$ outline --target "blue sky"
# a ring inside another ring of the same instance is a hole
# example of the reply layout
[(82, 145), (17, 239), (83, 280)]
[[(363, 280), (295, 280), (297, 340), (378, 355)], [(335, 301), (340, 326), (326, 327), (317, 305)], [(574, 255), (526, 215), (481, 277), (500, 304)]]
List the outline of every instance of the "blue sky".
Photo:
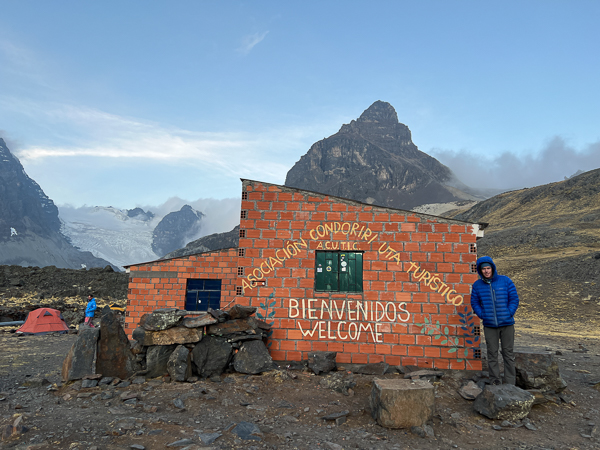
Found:
[(372, 2), (250, 2), (150, 1), (53, 2), (41, 1), (3, 2), (0, 18), (0, 132), (29, 174), (57, 204), (114, 206), (123, 208), (163, 204), (173, 197), (189, 200), (239, 198), (242, 177), (283, 184), (287, 171), (316, 141), (333, 134), (377, 100), (390, 102), (409, 129), (418, 148), (450, 166), (466, 184), (510, 188), (530, 186), (560, 180), (578, 170), (600, 168), (600, 58), (598, 54), (600, 1), (478, 2), (474, 1)]

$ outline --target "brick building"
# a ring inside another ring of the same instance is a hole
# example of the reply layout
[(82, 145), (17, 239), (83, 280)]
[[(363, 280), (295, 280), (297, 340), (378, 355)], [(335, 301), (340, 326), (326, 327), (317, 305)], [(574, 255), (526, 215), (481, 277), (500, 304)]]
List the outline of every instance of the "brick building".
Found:
[(386, 363), (440, 368), (481, 369), (479, 323), (469, 307), (470, 285), (475, 281), (476, 239), (482, 232), (482, 225), (389, 208), (374, 206), (350, 200), (262, 182), (243, 180), (239, 247), (128, 266), (130, 278), (125, 332), (130, 336), (142, 315), (157, 308), (172, 307), (189, 310), (205, 310), (209, 307), (227, 309), (234, 304), (258, 307), (257, 315), (273, 325), (268, 345), (274, 360), (302, 360), (312, 351), (336, 351), (338, 363)]

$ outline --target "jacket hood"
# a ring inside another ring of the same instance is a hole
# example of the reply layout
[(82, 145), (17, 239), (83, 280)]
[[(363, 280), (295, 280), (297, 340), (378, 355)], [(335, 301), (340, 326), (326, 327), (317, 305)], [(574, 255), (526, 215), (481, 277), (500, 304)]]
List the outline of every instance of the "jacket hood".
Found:
[(492, 268), (492, 278), (494, 278), (497, 274), (497, 270), (495, 264), (490, 256), (484, 256), (479, 258), (478, 257), (476, 264), (477, 268), (477, 272), (482, 280), (484, 279), (480, 269), (481, 264), (486, 263), (490, 264)]

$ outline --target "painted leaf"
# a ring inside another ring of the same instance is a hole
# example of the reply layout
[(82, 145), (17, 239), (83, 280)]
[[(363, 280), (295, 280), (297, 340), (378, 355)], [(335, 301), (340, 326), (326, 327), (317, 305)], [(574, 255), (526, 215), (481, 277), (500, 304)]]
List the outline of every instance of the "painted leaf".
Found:
[(270, 342), (267, 344), (267, 348), (270, 348), (272, 344), (272, 342)]
[(427, 325), (429, 323), (429, 319), (426, 317), (425, 316), (424, 321)]
[(465, 339), (465, 342), (470, 345), (474, 344), (473, 343), (473, 341), (469, 339)]
[(261, 313), (257, 312), (256, 314), (259, 318), (264, 320), (264, 317)]
[(433, 334), (435, 330), (433, 329), (429, 329), (427, 333), (428, 335), (432, 335)]
[(469, 353), (468, 349), (465, 348), (464, 351), (464, 356), (467, 357), (468, 357), (468, 353)]
[(459, 340), (457, 336), (454, 340), (455, 344), (458, 345), (459, 344)]
[(458, 315), (463, 318), (465, 318), (465, 314), (463, 314), (459, 312)]
[(458, 361), (459, 363), (464, 361), (462, 360), (464, 359), (457, 359), (457, 363)]
[(448, 327), (444, 327), (444, 334), (448, 335), (449, 331)]
[(274, 290), (269, 296), (268, 299), (269, 299), (273, 298), (274, 294)]
[(480, 336), (476, 336), (474, 339), (474, 342), (478, 342), (480, 338)]
[(447, 339), (443, 339), (445, 340), (441, 341), (441, 344), (445, 344), (449, 341)]
[(265, 308), (265, 304), (264, 303), (260, 303), (260, 307), (264, 309)]
[(269, 319), (270, 318), (274, 316), (276, 312), (277, 311), (272, 311), (272, 312), (268, 314)]
[(457, 351), (457, 348), (455, 347), (451, 347), (453, 348), (448, 349), (448, 353), (453, 353)]
[(438, 325), (439, 327), (440, 323), (439, 321), (440, 320), (436, 321), (436, 325)]
[(441, 335), (437, 334), (439, 335), (436, 335), (435, 334), (434, 339), (438, 340), (437, 339), (441, 338)]
[(273, 300), (269, 305), (269, 307), (271, 307), (275, 306), (276, 302), (276, 300)]
[(468, 328), (464, 327), (460, 327), (463, 331), (468, 332), (469, 331)]

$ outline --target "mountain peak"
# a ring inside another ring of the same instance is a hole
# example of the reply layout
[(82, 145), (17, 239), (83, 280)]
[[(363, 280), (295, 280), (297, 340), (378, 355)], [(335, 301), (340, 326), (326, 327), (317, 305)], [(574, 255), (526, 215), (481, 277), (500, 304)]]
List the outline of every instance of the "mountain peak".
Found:
[(391, 123), (395, 124), (399, 123), (397, 114), (393, 106), (389, 103), (378, 100), (371, 105), (367, 110), (365, 110), (357, 120), (357, 122), (368, 122)]

